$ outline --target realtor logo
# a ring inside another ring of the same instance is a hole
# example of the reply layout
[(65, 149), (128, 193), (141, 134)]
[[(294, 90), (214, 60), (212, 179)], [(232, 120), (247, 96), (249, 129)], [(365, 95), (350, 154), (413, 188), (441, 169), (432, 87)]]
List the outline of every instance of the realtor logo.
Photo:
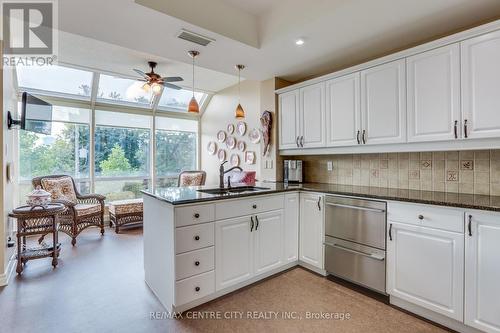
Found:
[(10, 65), (22, 63), (24, 65), (30, 65), (29, 62), (33, 65), (40, 65), (51, 64), (55, 58), (56, 30), (55, 23), (57, 19), (55, 8), (56, 6), (55, 1), (48, 0), (42, 1), (33, 0), (29, 1), (16, 1), (2, 1), (3, 22), (2, 26), (3, 36), (3, 41), (4, 65)]

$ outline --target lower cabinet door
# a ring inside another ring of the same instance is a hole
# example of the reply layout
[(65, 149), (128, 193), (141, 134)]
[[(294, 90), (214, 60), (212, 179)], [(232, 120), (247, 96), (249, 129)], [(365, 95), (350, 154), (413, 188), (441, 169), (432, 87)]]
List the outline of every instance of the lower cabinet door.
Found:
[(467, 229), (465, 246), (466, 250), (465, 291), (465, 324), (476, 328), (482, 331), (500, 333), (500, 276), (500, 214), (476, 212), (467, 212), (466, 217)]
[(320, 269), (324, 268), (324, 259), (323, 246), (324, 239), (323, 206), (323, 196), (319, 194), (301, 193), (300, 196), (300, 214), (299, 247), (299, 260)]
[(279, 267), (284, 264), (283, 223), (283, 210), (279, 210), (260, 214), (254, 216), (256, 226), (253, 231), (254, 237), (254, 250), (255, 274), (261, 274)]
[(464, 297), (463, 293), (464, 251), (464, 235), (460, 233), (389, 222), (387, 244), (387, 292), (391, 295), (457, 320), (463, 322), (463, 305)]
[(253, 260), (254, 255), (253, 244), (253, 234), (251, 230), (251, 220), (250, 216), (218, 221), (215, 224), (215, 250), (216, 254), (215, 258), (216, 276), (216, 289), (217, 291), (238, 283), (245, 281), (253, 276), (253, 269), (254, 265)]

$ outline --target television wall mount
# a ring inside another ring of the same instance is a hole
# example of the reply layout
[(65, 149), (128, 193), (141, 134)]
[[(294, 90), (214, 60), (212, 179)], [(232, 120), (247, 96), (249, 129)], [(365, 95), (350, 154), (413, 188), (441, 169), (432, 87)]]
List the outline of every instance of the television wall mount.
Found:
[(21, 120), (17, 120), (13, 119), (12, 115), (10, 111), (8, 111), (7, 116), (7, 123), (9, 131), (14, 126), (21, 126), (22, 122)]

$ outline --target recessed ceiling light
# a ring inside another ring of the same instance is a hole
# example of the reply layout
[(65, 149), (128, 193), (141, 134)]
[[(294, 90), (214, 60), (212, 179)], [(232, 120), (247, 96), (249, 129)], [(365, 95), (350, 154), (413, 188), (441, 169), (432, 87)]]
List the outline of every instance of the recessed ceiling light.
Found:
[(300, 38), (296, 40), (295, 43), (297, 46), (301, 46), (304, 45), (305, 42), (304, 39)]

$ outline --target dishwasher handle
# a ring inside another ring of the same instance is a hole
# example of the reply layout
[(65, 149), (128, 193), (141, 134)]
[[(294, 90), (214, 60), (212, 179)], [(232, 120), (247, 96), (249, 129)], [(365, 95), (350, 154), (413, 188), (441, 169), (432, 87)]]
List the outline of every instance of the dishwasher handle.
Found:
[(325, 203), (330, 206), (331, 206), (354, 209), (367, 211), (379, 213), (385, 213), (386, 211), (387, 210), (374, 208), (358, 206), (343, 204), (328, 202)]
[(352, 249), (335, 243), (324, 242), (323, 245), (328, 246), (340, 249), (345, 251), (364, 256), (377, 260), (382, 261), (386, 258), (382, 255), (381, 255), (374, 253), (369, 253)]

